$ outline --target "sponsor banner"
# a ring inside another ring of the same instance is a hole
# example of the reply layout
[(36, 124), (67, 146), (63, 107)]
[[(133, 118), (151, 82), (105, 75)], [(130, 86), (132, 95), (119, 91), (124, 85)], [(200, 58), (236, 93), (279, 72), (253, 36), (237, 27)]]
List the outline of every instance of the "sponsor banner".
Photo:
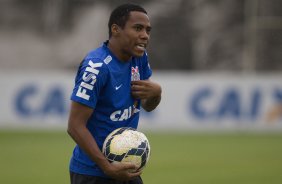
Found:
[[(140, 128), (146, 130), (201, 130), (205, 129), (210, 130), (229, 130), (240, 129), (263, 130), (282, 130), (282, 85), (281, 81), (282, 75), (243, 75), (228, 73), (194, 73), (194, 74), (155, 72), (152, 78), (156, 82), (160, 83), (163, 89), (161, 105), (154, 111), (149, 114), (141, 110)], [(69, 110), (70, 100), (70, 96), (74, 83), (75, 72), (72, 73), (43, 71), (37, 72), (14, 72), (1, 71), (0, 76), (0, 83), (1, 87), (0, 96), (0, 127), (66, 127)]]
[(74, 74), (48, 71), (44, 71), (36, 72), (32, 71), (28, 72), (17, 72), (19, 71), (5, 72), (1, 71), (0, 76), (0, 83), (1, 87), (0, 96), (0, 126), (5, 127), (41, 127), (60, 126), (64, 127), (66, 126), (70, 103), (69, 99), (72, 88), (74, 78)]
[(144, 126), (149, 129), (152, 126), (157, 128), (186, 130), (187, 129), (200, 129), (219, 130), (236, 129), (273, 130), (282, 129), (282, 90), (281, 75), (249, 75), (226, 73), (197, 73), (193, 74), (165, 73), (160, 73), (154, 77), (163, 86), (163, 93), (161, 105), (149, 119)]

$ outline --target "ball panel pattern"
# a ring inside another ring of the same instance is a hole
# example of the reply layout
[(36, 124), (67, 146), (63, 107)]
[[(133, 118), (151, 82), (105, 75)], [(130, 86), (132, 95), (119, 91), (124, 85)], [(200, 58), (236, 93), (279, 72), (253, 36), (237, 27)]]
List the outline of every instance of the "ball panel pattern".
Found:
[(136, 170), (142, 170), (148, 161), (150, 154), (150, 146), (148, 140), (144, 134), (132, 128), (123, 127), (125, 128), (120, 128), (116, 130), (109, 134), (104, 143), (103, 148), (103, 152), (107, 159), (111, 162), (127, 162), (134, 163), (139, 168)]

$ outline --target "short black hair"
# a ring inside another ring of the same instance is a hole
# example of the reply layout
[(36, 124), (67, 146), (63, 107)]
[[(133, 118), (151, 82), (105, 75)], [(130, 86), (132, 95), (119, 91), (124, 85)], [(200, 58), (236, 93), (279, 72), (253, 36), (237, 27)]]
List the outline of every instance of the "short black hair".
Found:
[(130, 12), (135, 11), (142, 12), (146, 14), (147, 14), (146, 10), (142, 7), (139, 5), (128, 3), (127, 4), (123, 4), (114, 9), (111, 14), (108, 23), (109, 34), (109, 38), (112, 36), (111, 27), (114, 24), (116, 24), (122, 28), (124, 28), (124, 27), (126, 23), (129, 18)]

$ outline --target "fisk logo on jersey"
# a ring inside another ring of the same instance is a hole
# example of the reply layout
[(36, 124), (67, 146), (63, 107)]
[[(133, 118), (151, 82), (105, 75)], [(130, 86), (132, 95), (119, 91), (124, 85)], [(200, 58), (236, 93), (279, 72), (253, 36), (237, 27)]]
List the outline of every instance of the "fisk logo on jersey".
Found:
[(84, 72), (82, 77), (83, 81), (81, 82), (77, 92), (76, 95), (77, 96), (82, 98), (86, 100), (89, 100), (90, 96), (87, 94), (89, 90), (93, 90), (94, 86), (94, 85), (96, 82), (96, 77), (99, 73), (99, 71), (97, 68), (101, 67), (103, 63), (94, 63), (90, 60), (87, 67), (86, 66), (85, 72)]

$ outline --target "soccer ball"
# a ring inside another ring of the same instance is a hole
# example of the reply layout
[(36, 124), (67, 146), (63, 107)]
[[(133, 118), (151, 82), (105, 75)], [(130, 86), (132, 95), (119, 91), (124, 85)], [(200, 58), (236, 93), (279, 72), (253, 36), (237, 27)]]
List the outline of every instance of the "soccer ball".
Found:
[(149, 159), (150, 153), (150, 147), (149, 142), (146, 136), (142, 133), (132, 128), (125, 127), (121, 128), (118, 128), (108, 135), (104, 142), (103, 146), (103, 150), (102, 150), (107, 159), (111, 162), (132, 163), (136, 165), (138, 169), (135, 171), (139, 171), (143, 170)]

